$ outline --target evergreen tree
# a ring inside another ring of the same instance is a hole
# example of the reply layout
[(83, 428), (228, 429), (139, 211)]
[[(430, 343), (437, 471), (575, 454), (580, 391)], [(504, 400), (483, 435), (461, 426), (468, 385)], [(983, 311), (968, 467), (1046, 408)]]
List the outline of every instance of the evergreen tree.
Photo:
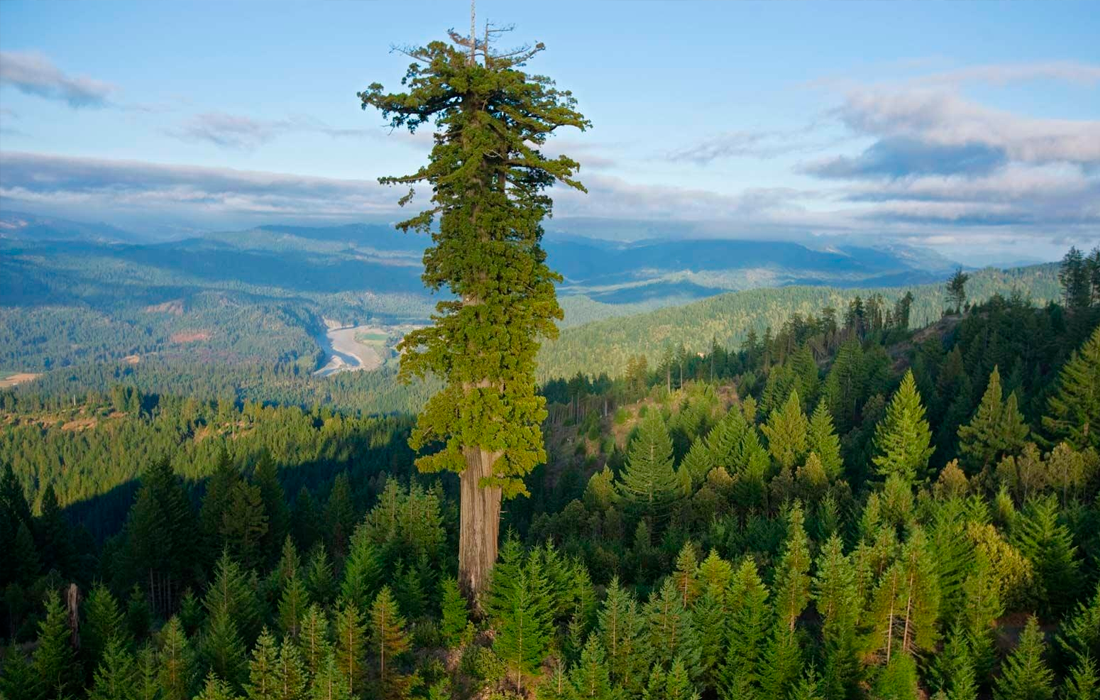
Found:
[(590, 700), (616, 700), (620, 695), (612, 685), (609, 673), (604, 650), (595, 636), (589, 638), (582, 651), (579, 663), (571, 669), (568, 679), (572, 698)]
[(523, 693), (524, 679), (535, 674), (545, 658), (551, 641), (551, 615), (548, 607), (547, 584), (538, 561), (532, 558), (511, 587), (508, 604), (503, 610), (497, 622), (497, 633), (492, 647), (511, 673), (515, 687)]
[(326, 656), (330, 655), (332, 650), (328, 637), (329, 627), (325, 614), (318, 605), (312, 603), (307, 610), (301, 621), (298, 642), (306, 668), (311, 675), (318, 674)]
[(157, 656), (159, 662), (158, 683), (164, 700), (190, 700), (193, 694), (196, 671), (193, 655), (179, 618), (173, 616), (161, 631), (159, 637), (159, 652)]
[(81, 687), (82, 672), (70, 642), (71, 635), (66, 609), (57, 593), (50, 590), (45, 599), (46, 616), (39, 624), (38, 631), (37, 646), (33, 654), (33, 668), (39, 682), (41, 696), (45, 698), (63, 698), (77, 693)]
[(804, 529), (804, 516), (800, 505), (796, 503), (788, 515), (788, 531), (783, 553), (776, 571), (775, 582), (775, 620), (769, 652), (769, 671), (765, 686), (769, 695), (773, 697), (785, 696), (797, 681), (802, 671), (802, 658), (796, 631), (797, 622), (810, 599), (810, 556), (807, 536)]
[(237, 481), (230, 494), (228, 507), (224, 513), (220, 532), (229, 550), (245, 569), (250, 570), (256, 568), (266, 556), (265, 543), (268, 537), (269, 526), (260, 489), (256, 486), (244, 481)]
[(637, 610), (637, 603), (632, 594), (621, 586), (617, 577), (609, 584), (603, 607), (598, 616), (599, 639), (607, 654), (608, 667), (613, 681), (628, 688), (635, 687), (643, 681), (638, 676), (641, 671), (640, 647), (642, 643), (641, 635), (643, 621)]
[(767, 603), (768, 591), (760, 578), (752, 558), (745, 560), (738, 569), (733, 580), (729, 597), (731, 607), (728, 625), (728, 640), (724, 662), (720, 675), (720, 696), (726, 700), (763, 698), (763, 684), (767, 669), (765, 665), (765, 650), (767, 642), (767, 633), (771, 626), (771, 614)]
[(298, 648), (288, 639), (284, 639), (279, 648), (275, 677), (277, 692), (276, 697), (280, 700), (297, 700), (304, 698), (308, 682), (308, 675)]
[(96, 669), (93, 684), (88, 696), (89, 700), (137, 700), (138, 678), (138, 671), (133, 657), (117, 637), (111, 637), (101, 655), (102, 659)]
[(818, 404), (810, 419), (807, 437), (807, 446), (809, 451), (817, 455), (830, 482), (834, 482), (843, 476), (843, 462), (841, 456), (841, 445), (835, 430), (832, 416), (823, 398)]
[(279, 480), (277, 467), (269, 451), (264, 450), (261, 454), (256, 467), (254, 477), (259, 493), (268, 527), (261, 544), (266, 560), (273, 561), (290, 530), (290, 513), (282, 486)]
[(628, 451), (626, 467), (620, 476), (617, 486), (621, 496), (631, 509), (648, 519), (652, 527), (653, 522), (667, 514), (667, 510), (679, 492), (678, 482), (673, 467), (673, 447), (665, 425), (658, 412), (650, 411), (640, 424), (637, 437), (632, 441)]
[(797, 391), (792, 391), (783, 406), (772, 410), (767, 422), (762, 429), (768, 439), (768, 448), (775, 461), (783, 468), (792, 469), (806, 452), (809, 423), (801, 407), (801, 402)]
[(858, 688), (861, 677), (861, 670), (857, 653), (857, 626), (861, 608), (856, 582), (856, 572), (851, 560), (844, 555), (840, 537), (834, 534), (823, 548), (819, 556), (816, 575), (813, 581), (813, 597), (817, 612), (823, 617), (822, 636), (825, 648), (825, 672), (820, 686), (827, 698), (847, 698), (858, 697)]
[(486, 40), (481, 47), (483, 62), (476, 61), (479, 45), (472, 32), (455, 47), (437, 41), (408, 53), (415, 59), (404, 80), (408, 93), (387, 94), (377, 82), (359, 95), (363, 106), (378, 108), (394, 127), (414, 130), (431, 121), (445, 127), (447, 135), (436, 142), (429, 164), (410, 176), (380, 180), (390, 184), (428, 183), (433, 189), (433, 208), (398, 224), (398, 229), (431, 233), (433, 244), (425, 253), (423, 281), (433, 291), (448, 286), (455, 299), (439, 302), (434, 325), (408, 333), (400, 344), (402, 377), (438, 375), (447, 386), (428, 400), (409, 443), (416, 449), (439, 440), (445, 448), (417, 460), (423, 471), (453, 470), (461, 474), (459, 567), (462, 586), (474, 594), (482, 591), (496, 557), (501, 497), (525, 493), (522, 478), (546, 458), (540, 426), (546, 415), (544, 399), (535, 392), (535, 360), (540, 338), (556, 336), (555, 319), (562, 319), (553, 284), (561, 279), (546, 266), (541, 223), (553, 204), (543, 190), (556, 182), (584, 191), (574, 174), (579, 164), (564, 155), (548, 160), (539, 149), (555, 130), (569, 125), (584, 130), (590, 124), (577, 110), (570, 92), (557, 90), (548, 78), (526, 75), (520, 68), (545, 47), (541, 44), (525, 51), (494, 55)]
[(111, 640), (118, 640), (123, 647), (128, 640), (124, 618), (117, 601), (107, 588), (98, 582), (89, 594), (84, 605), (85, 620), (81, 626), (81, 651), (87, 667), (94, 669), (98, 667), (102, 656)]
[(708, 585), (689, 610), (687, 627), (684, 634), (683, 653), (677, 660), (687, 666), (690, 677), (704, 689), (710, 689), (716, 687), (724, 652), (723, 643), (726, 637), (725, 610), (723, 605), (724, 593), (718, 586)]
[(348, 700), (352, 697), (348, 687), (346, 678), (342, 673), (338, 664), (335, 654), (329, 652), (323, 659), (318, 669), (312, 676), (309, 695), (309, 700)]
[(1065, 680), (1059, 697), (1063, 700), (1098, 700), (1100, 696), (1100, 673), (1095, 662), (1091, 658), (1086, 656), (1081, 659), (1079, 663), (1072, 668)]
[(365, 655), (367, 643), (367, 629), (362, 614), (354, 603), (345, 601), (336, 613), (335, 623), (336, 645), (335, 650), (336, 662), (349, 694), (354, 695), (362, 692), (366, 670), (365, 665)]
[(388, 700), (405, 697), (408, 692), (409, 680), (398, 671), (401, 656), (411, 648), (411, 641), (405, 630), (405, 620), (400, 614), (389, 588), (384, 586), (375, 599), (370, 611), (370, 648), (378, 663), (377, 687), (379, 697)]
[(668, 578), (658, 592), (651, 596), (643, 611), (646, 621), (648, 644), (653, 653), (653, 660), (662, 665), (666, 665), (679, 655), (680, 648), (684, 641), (687, 615), (682, 602), (681, 595), (672, 579)]
[(1036, 619), (1033, 615), (1028, 621), (1016, 647), (1008, 658), (1004, 662), (1001, 675), (995, 682), (994, 695), (997, 700), (1049, 700), (1054, 695), (1054, 676), (1042, 658), (1044, 649), (1043, 635)]
[(194, 700), (240, 700), (240, 697), (233, 690), (231, 685), (217, 676), (212, 670), (206, 677), (203, 688), (200, 694)]
[(253, 649), (249, 666), (249, 681), (246, 687), (246, 696), (251, 700), (276, 700), (279, 696), (279, 689), (276, 681), (278, 661), (278, 650), (276, 641), (265, 627), (261, 633)]
[(1007, 401), (1003, 399), (1000, 373), (995, 365), (978, 408), (969, 424), (958, 428), (959, 449), (978, 470), (994, 464), (1004, 455), (1017, 453), (1023, 446), (1029, 431), (1018, 409), (1014, 392)]
[(1087, 341), (1062, 368), (1058, 378), (1056, 392), (1050, 396), (1047, 413), (1042, 420), (1043, 426), (1052, 436), (1063, 439), (1076, 449), (1083, 449), (1090, 447), (1100, 450), (1100, 327), (1098, 327)]
[(873, 459), (879, 474), (884, 478), (894, 473), (910, 484), (925, 480), (928, 461), (933, 451), (931, 444), (931, 434), (911, 370), (905, 375), (899, 388), (889, 403), (884, 420), (876, 427), (875, 438), (876, 455)]
[(1067, 528), (1058, 521), (1058, 501), (1052, 496), (1034, 498), (1029, 502), (1014, 532), (1016, 542), (1022, 554), (1032, 561), (1040, 588), (1038, 593), (1045, 610), (1056, 614), (1064, 611), (1074, 601), (1079, 590), (1080, 580), (1072, 537)]
[(457, 645), (462, 638), (468, 623), (468, 610), (466, 600), (461, 594), (456, 580), (452, 578), (443, 578), (440, 585), (441, 593), (441, 613), (440, 632), (444, 643), (448, 648)]

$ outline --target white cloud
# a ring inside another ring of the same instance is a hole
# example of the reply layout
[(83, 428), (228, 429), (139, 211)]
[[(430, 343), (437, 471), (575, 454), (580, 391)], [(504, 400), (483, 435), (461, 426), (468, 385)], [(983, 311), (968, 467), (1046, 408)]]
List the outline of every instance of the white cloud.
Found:
[(0, 85), (9, 85), (24, 93), (67, 103), (71, 108), (104, 107), (109, 103), (109, 98), (118, 89), (111, 84), (83, 76), (72, 77), (65, 74), (47, 58), (39, 53), (15, 51), (0, 51)]

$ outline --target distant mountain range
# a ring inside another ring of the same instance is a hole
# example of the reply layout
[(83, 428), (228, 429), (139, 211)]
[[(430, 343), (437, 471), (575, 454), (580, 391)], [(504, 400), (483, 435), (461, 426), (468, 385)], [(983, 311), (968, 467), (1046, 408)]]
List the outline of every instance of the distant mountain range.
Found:
[[(661, 239), (613, 241), (553, 231), (544, 239), (550, 265), (565, 278), (560, 290), (562, 297), (583, 296), (602, 304), (664, 306), (738, 290), (795, 285), (827, 285), (837, 287), (885, 287), (939, 282), (956, 264), (930, 250), (900, 246), (881, 247), (839, 246), (817, 248), (795, 242), (712, 238)], [(91, 224), (6, 211), (0, 215), (0, 238), (38, 244), (48, 241), (110, 247), (110, 256), (207, 279), (238, 279), (251, 284), (287, 286), (331, 293), (347, 290), (419, 293), (420, 260), (427, 238), (417, 234), (401, 234), (385, 223), (315, 227), (272, 225), (237, 231), (216, 232), (178, 240), (151, 242), (134, 233), (105, 224)]]

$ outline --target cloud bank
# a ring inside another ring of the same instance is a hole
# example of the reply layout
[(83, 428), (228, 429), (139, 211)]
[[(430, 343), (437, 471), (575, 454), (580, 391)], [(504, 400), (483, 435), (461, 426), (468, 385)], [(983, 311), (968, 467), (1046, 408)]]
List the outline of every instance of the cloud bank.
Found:
[(65, 74), (46, 57), (39, 53), (15, 51), (0, 51), (0, 86), (11, 86), (26, 94), (63, 102), (73, 109), (104, 107), (108, 105), (111, 95), (117, 91), (116, 87), (108, 83), (82, 76), (74, 77)]

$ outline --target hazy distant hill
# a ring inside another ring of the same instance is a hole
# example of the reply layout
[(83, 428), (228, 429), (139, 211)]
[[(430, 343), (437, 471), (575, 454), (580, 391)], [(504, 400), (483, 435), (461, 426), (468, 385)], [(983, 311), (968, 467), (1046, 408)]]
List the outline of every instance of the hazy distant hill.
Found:
[[(690, 353), (708, 350), (713, 339), (725, 347), (737, 347), (751, 329), (762, 335), (767, 327), (777, 328), (794, 314), (819, 314), (824, 307), (833, 306), (841, 319), (849, 301), (858, 295), (880, 294), (890, 305), (908, 289), (915, 295), (911, 315), (911, 327), (919, 327), (939, 318), (944, 307), (944, 285), (938, 283), (902, 287), (844, 288), (817, 286), (791, 286), (775, 289), (758, 289), (724, 294), (681, 306), (665, 308), (621, 318), (611, 318), (563, 330), (559, 338), (545, 345), (539, 357), (539, 378), (568, 377), (581, 370), (594, 376), (604, 371), (615, 377), (623, 372), (630, 357), (644, 354), (653, 364), (666, 347), (675, 347), (682, 343)], [(1054, 263), (1007, 270), (989, 268), (972, 273), (967, 289), (971, 302), (984, 301), (994, 294), (1006, 296), (1017, 293), (1040, 305), (1060, 298), (1061, 292), (1057, 277), (1058, 265)]]

